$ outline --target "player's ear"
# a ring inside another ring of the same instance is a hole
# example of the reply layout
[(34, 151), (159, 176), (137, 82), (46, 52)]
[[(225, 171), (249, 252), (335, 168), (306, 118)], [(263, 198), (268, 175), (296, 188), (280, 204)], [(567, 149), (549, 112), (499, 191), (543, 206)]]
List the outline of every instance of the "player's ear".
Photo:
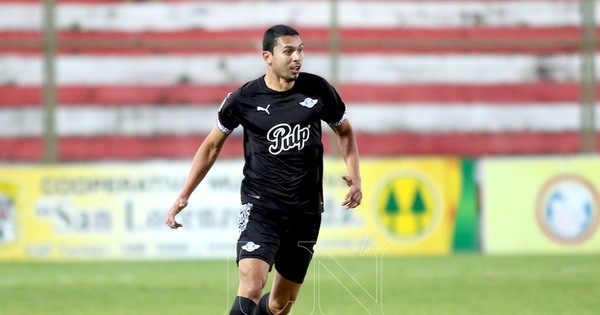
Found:
[(267, 51), (263, 51), (262, 55), (265, 62), (269, 65), (273, 64), (272, 63), (272, 58), (273, 56), (271, 52)]

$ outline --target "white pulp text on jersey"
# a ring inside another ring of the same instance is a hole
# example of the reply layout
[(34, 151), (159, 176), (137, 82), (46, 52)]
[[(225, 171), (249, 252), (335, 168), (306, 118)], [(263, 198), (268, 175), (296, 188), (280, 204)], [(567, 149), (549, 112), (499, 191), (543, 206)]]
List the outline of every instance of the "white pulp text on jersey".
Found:
[(275, 126), (270, 129), (267, 135), (267, 139), (273, 143), (269, 148), (269, 152), (274, 155), (277, 155), (283, 151), (288, 151), (294, 148), (301, 150), (303, 149), (306, 142), (309, 138), (310, 133), (309, 126), (305, 127), (300, 127), (300, 125), (296, 125), (292, 128), (289, 124), (283, 123)]

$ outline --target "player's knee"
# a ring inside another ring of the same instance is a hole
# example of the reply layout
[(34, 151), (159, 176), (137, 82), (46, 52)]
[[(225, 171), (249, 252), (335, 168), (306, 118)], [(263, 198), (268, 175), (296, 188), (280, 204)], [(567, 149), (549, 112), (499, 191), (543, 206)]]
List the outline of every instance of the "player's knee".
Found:
[(246, 278), (245, 280), (241, 280), (238, 290), (238, 295), (246, 297), (256, 302), (260, 299), (265, 282), (260, 279), (250, 279)]
[(241, 281), (238, 290), (238, 295), (246, 297), (255, 301), (258, 301), (262, 295), (262, 291), (264, 286), (264, 282), (259, 279), (246, 279), (245, 281)]
[(269, 302), (269, 308), (273, 314), (280, 315), (282, 315), (289, 314), (291, 310), (294, 303), (294, 300), (275, 300), (271, 299)]
[(266, 283), (266, 276), (259, 274), (251, 272), (247, 273), (242, 270), (241, 272), (239, 288), (238, 289), (238, 295), (246, 297), (256, 301), (261, 297), (263, 289)]
[(259, 301), (262, 291), (261, 289), (251, 288), (240, 288), (237, 294), (240, 296), (242, 296), (252, 300), (256, 302), (258, 299)]

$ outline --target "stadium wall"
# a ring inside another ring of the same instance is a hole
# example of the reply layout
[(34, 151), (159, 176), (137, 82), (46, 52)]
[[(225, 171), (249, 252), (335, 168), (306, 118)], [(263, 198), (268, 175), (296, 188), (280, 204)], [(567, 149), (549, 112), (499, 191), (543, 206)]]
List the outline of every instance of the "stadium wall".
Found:
[[(580, 0), (412, 1), (339, 1), (339, 38), (331, 30), (331, 2), (315, 0), (273, 1), (168, 1), (56, 0), (57, 56), (55, 60), (58, 104), (55, 114), (59, 161), (66, 164), (41, 167), (43, 142), (43, 27), (41, 2), (30, 0), (0, 0), (0, 259), (195, 258), (228, 257), (237, 209), (243, 139), (238, 129), (226, 144), (213, 179), (197, 195), (214, 197), (208, 204), (202, 198), (184, 219), (189, 222), (179, 235), (164, 230), (163, 216), (187, 170), (188, 162), (214, 123), (215, 113), (225, 94), (265, 71), (259, 54), (263, 28), (276, 23), (289, 23), (300, 30), (307, 49), (304, 70), (322, 75), (333, 82), (346, 102), (364, 160), (366, 204), (352, 213), (332, 206), (325, 214), (323, 250), (344, 254), (444, 255), (461, 251), (482, 251), (487, 254), (597, 252), (597, 156), (578, 156), (580, 122)], [(327, 162), (333, 176), (326, 178), (327, 204), (336, 205), (344, 187), (334, 174), (343, 172), (341, 163)], [(335, 155), (328, 134), (323, 141), (328, 155)]]
[[(192, 197), (189, 206), (179, 217), (185, 228), (169, 230), (164, 223), (165, 214), (184, 181), (189, 162), (113, 163), (53, 166), (0, 166), (0, 260), (146, 259), (228, 258), (235, 253), (236, 221), (240, 206), (239, 191), (243, 161), (236, 159), (218, 162)], [(324, 183), (326, 210), (324, 214), (318, 252), (329, 255), (446, 255), (453, 252), (457, 216), (470, 217), (472, 208), (465, 207), (465, 192), (473, 190), (473, 181), (464, 179), (465, 164), (455, 158), (423, 158), (407, 159), (390, 158), (386, 159), (366, 159), (362, 162), (364, 198), (362, 207), (355, 210), (348, 210), (339, 205), (348, 189), (341, 178), (346, 171), (342, 161), (327, 159)], [(474, 243), (463, 231), (459, 241), (462, 250)], [(460, 229), (473, 230), (476, 226), (467, 224), (464, 218)]]
[[(181, 159), (193, 155), (196, 146), (213, 126), (215, 113), (224, 96), (241, 84), (260, 75), (265, 68), (260, 56), (260, 44), (263, 28), (276, 23), (288, 23), (300, 29), (306, 44), (304, 70), (322, 75), (334, 82), (349, 107), (349, 116), (355, 127), (363, 156), (431, 155), (480, 157), (505, 155), (568, 154), (579, 152), (579, 88), (581, 21), (577, 0), (478, 1), (338, 1), (339, 38), (330, 29), (332, 8), (330, 1), (170, 1), (58, 0), (56, 5), (57, 55), (55, 61), (58, 105), (55, 113), (58, 159), (64, 162), (111, 160), (137, 161), (156, 158)], [(43, 156), (43, 51), (43, 6), (39, 1), (9, 0), (0, 3), (0, 162), (40, 162)], [(240, 136), (238, 132), (221, 155), (234, 158), (241, 156)], [(600, 125), (600, 115), (596, 116), (596, 125)]]
[[(366, 158), (362, 164), (364, 201), (358, 209), (348, 211), (338, 204), (348, 190), (341, 178), (345, 171), (343, 161), (326, 159), (324, 184), (326, 209), (317, 252), (328, 256), (353, 255), (445, 255), (467, 251), (488, 254), (542, 254), (599, 253), (600, 198), (598, 193), (600, 160), (597, 156), (565, 156), (547, 157), (532, 156), (515, 158), (486, 158), (478, 160), (463, 160), (455, 158)], [(165, 213), (182, 185), (189, 162), (102, 163), (54, 166), (24, 165), (0, 165), (0, 260), (163, 259), (184, 259), (233, 258), (237, 230), (236, 219), (240, 208), (239, 189), (243, 160), (233, 159), (219, 162), (191, 198), (189, 207), (181, 214), (182, 230), (169, 230), (164, 223)]]

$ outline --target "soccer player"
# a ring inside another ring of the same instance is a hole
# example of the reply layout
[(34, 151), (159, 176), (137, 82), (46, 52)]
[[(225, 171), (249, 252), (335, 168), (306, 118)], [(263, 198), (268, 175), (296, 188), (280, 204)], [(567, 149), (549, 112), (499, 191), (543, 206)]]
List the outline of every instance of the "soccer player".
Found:
[[(244, 131), (244, 178), (241, 185), (241, 209), (238, 222), (239, 234), (237, 249), (237, 261), (239, 272), (239, 287), (229, 315), (250, 314), (288, 314), (299, 292), (313, 254), (319, 231), (323, 209), (323, 153), (321, 121), (327, 122), (337, 136), (339, 149), (347, 167), (348, 175), (342, 177), (350, 189), (341, 204), (347, 208), (354, 208), (361, 204), (362, 195), (358, 148), (351, 125), (346, 117), (346, 106), (336, 91), (324, 78), (301, 71), (304, 54), (304, 45), (297, 30), (285, 25), (274, 25), (264, 33), (262, 55), (267, 67), (266, 74), (245, 84), (225, 98), (219, 109), (215, 126), (197, 150), (184, 186), (168, 213), (165, 224), (174, 229), (181, 227), (174, 217), (188, 204), (188, 199), (212, 166), (229, 134), (241, 124)], [(261, 295), (273, 264), (275, 271), (271, 292)]]

